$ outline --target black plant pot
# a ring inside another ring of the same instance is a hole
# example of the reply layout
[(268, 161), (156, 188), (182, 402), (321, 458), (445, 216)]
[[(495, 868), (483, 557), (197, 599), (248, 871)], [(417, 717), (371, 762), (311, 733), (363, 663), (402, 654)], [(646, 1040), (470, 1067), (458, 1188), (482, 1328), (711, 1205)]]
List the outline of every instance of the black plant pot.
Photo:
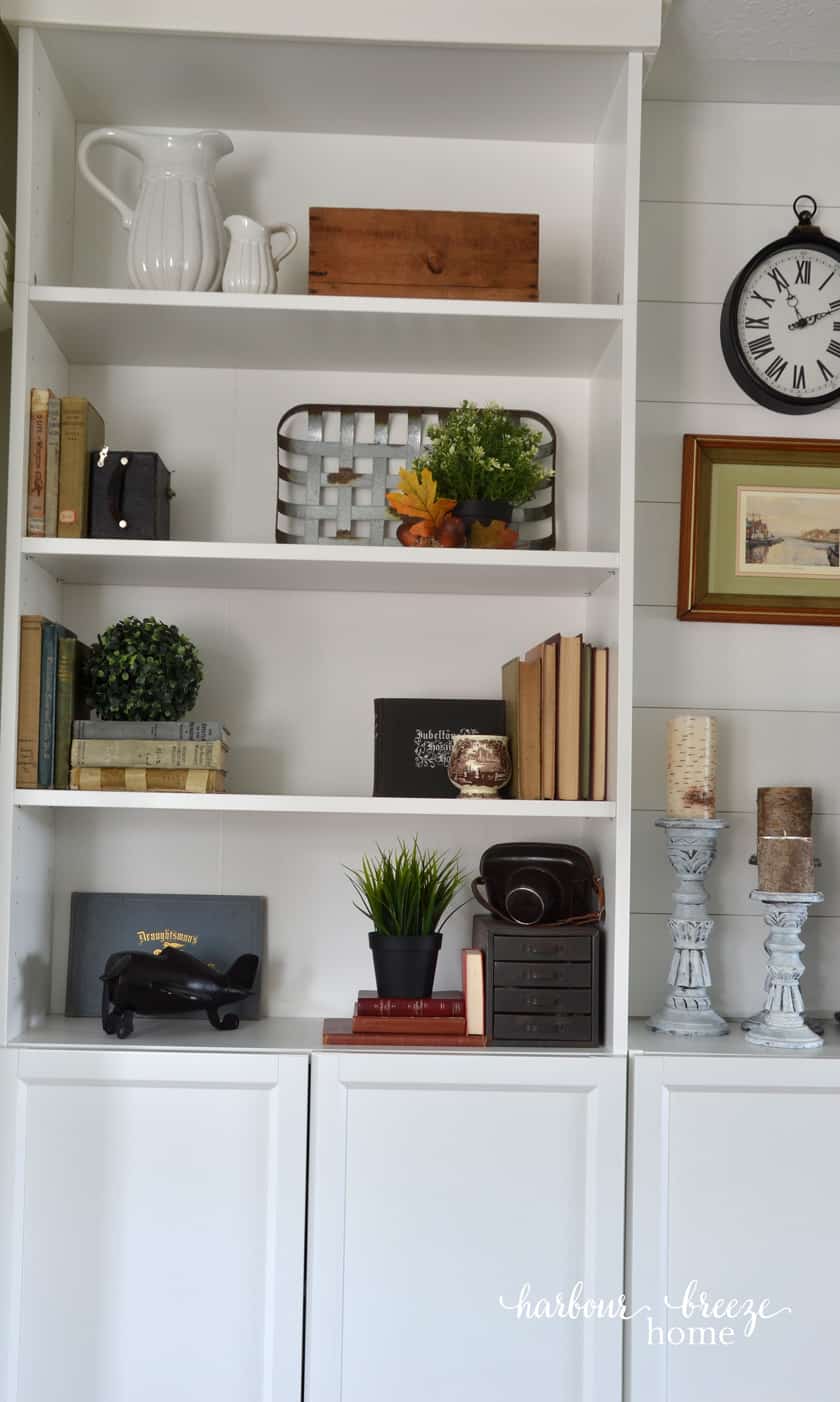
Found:
[(373, 959), (377, 992), (380, 997), (413, 998), (429, 997), (432, 993), (437, 959), (442, 941), (442, 934), (407, 936), (394, 936), (370, 932), (369, 941)]
[(496, 501), (481, 499), (468, 499), (457, 504), (452, 513), (463, 521), (468, 534), (472, 525), (476, 523), (487, 526), (494, 521), (502, 521), (507, 524), (511, 522), (513, 511), (512, 503), (505, 501)]

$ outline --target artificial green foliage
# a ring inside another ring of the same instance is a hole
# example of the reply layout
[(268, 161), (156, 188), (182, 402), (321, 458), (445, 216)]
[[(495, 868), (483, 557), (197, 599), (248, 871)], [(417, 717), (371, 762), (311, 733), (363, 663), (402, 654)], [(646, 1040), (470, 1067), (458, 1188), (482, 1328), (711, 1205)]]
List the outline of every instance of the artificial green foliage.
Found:
[(492, 403), (481, 409), (466, 399), (459, 408), (450, 412), (443, 422), (429, 429), (430, 448), (412, 464), (417, 472), (428, 467), (434, 478), (441, 496), (462, 502), (477, 499), (522, 505), (530, 500), (551, 475), (537, 459), (536, 454), (543, 440), (540, 432), (518, 423), (498, 404)]
[(415, 837), (411, 846), (401, 841), (392, 852), (379, 848), (375, 860), (364, 857), (359, 871), (348, 869), (348, 876), (359, 899), (353, 904), (370, 920), (375, 931), (384, 935), (430, 935), (438, 932), (454, 910), (445, 915), (464, 880), (457, 857), (421, 850)]
[(203, 675), (202, 664), (194, 644), (175, 627), (151, 618), (141, 620), (129, 616), (109, 627), (91, 648), (87, 675), (89, 700), (102, 720), (147, 721), (178, 721), (194, 707)]

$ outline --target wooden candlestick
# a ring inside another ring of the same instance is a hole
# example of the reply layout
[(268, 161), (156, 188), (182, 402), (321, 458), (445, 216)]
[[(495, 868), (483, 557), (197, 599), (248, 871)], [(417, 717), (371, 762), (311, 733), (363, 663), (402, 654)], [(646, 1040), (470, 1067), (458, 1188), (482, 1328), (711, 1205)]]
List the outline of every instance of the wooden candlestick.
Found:
[(769, 960), (765, 984), (766, 997), (764, 1009), (743, 1023), (748, 1041), (757, 1045), (788, 1050), (813, 1050), (823, 1045), (823, 1036), (805, 1021), (800, 982), (805, 967), (800, 956), (805, 946), (801, 936), (811, 905), (821, 903), (824, 898), (820, 892), (773, 892), (754, 890), (750, 897), (763, 905), (765, 923), (768, 932), (764, 947)]
[(667, 735), (667, 811), (669, 818), (686, 819), (714, 819), (716, 810), (717, 744), (717, 724), (714, 718), (704, 715), (684, 715), (669, 719)]
[(678, 880), (673, 896), (673, 914), (668, 921), (673, 947), (666, 998), (663, 1007), (647, 1021), (653, 1030), (680, 1036), (697, 1037), (726, 1035), (730, 1030), (726, 1022), (713, 1008), (710, 997), (711, 978), (706, 947), (715, 922), (708, 915), (704, 878), (715, 856), (718, 834), (727, 824), (720, 820), (686, 820), (666, 818), (654, 822), (666, 832), (668, 856)]
[(758, 890), (768, 892), (809, 893), (815, 890), (815, 865), (811, 824), (813, 800), (811, 788), (775, 787), (759, 789), (757, 805), (757, 842)]

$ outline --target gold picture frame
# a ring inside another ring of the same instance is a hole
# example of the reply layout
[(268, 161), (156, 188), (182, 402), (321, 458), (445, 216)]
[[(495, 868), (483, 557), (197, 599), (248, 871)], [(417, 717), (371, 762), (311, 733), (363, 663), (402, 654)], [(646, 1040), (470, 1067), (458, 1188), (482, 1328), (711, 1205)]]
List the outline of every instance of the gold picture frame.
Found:
[(840, 441), (700, 435), (684, 436), (677, 616), (683, 621), (840, 625)]

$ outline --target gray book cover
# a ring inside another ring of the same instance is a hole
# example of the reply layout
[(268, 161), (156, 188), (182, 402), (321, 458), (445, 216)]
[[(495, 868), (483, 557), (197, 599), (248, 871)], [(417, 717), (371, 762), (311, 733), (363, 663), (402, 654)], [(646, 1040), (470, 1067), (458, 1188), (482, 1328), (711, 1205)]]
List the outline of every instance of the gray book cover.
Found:
[(159, 953), (167, 944), (183, 950), (223, 972), (242, 954), (255, 953), (261, 961), (254, 994), (236, 1008), (242, 1017), (253, 1019), (259, 1017), (259, 990), (265, 951), (266, 899), (260, 896), (190, 895), (74, 892), (71, 897), (70, 937), (65, 1016), (98, 1017), (101, 1012), (102, 987), (101, 976), (108, 958), (114, 953), (139, 951)]

